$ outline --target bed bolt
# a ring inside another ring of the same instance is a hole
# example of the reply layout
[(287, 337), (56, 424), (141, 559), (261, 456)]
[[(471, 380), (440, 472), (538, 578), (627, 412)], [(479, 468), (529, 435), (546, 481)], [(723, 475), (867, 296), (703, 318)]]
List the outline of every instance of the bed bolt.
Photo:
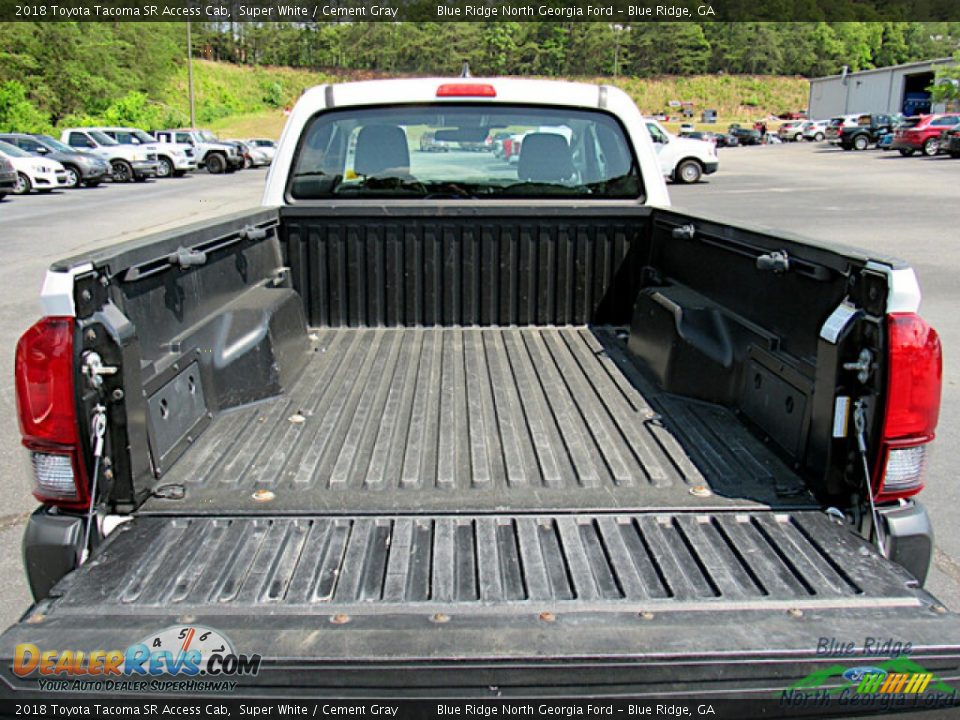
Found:
[(331, 623), (340, 625), (349, 623), (351, 619), (349, 615), (342, 613), (338, 613), (331, 617), (330, 620)]
[(551, 612), (546, 611), (539, 613), (539, 620), (546, 622), (553, 622), (556, 620), (556, 616)]
[(97, 337), (96, 331), (90, 327), (85, 333), (85, 339), (91, 342), (96, 341)]
[(292, 415), (288, 419), (288, 421), (293, 424), (303, 424), (306, 420), (305, 416), (298, 412)]
[(649, 611), (642, 611), (638, 614), (641, 619), (646, 620), (652, 620), (655, 616), (653, 612)]
[(84, 289), (81, 293), (81, 299), (85, 302), (89, 302), (92, 298), (92, 293), (88, 290)]
[(799, 618), (802, 617), (804, 613), (801, 609), (797, 608), (792, 608), (787, 611), (788, 616), (795, 618)]
[(118, 388), (112, 392), (112, 396), (113, 400), (118, 401), (122, 400), (124, 397), (124, 391)]
[(258, 489), (251, 495), (252, 499), (258, 502), (267, 502), (271, 501), (275, 498), (275, 494), (273, 491), (266, 489)]
[(45, 615), (41, 613), (33, 615), (26, 620), (26, 624), (38, 624), (42, 623), (45, 619)]
[(450, 619), (449, 616), (443, 613), (437, 613), (432, 616), (431, 621), (442, 624), (449, 622)]
[(696, 497), (708, 497), (712, 496), (712, 491), (705, 485), (696, 485), (691, 487), (689, 491), (690, 494)]
[(937, 614), (947, 614), (947, 609), (943, 605), (935, 604), (930, 607), (932, 611)]
[(104, 275), (100, 276), (99, 281), (102, 287), (108, 287), (110, 282), (108, 277)]

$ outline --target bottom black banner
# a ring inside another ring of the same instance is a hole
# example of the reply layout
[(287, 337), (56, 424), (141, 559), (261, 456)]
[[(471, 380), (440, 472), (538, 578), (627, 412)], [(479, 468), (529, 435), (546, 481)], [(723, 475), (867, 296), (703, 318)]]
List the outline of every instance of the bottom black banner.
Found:
[(728, 718), (858, 717), (895, 714), (899, 717), (958, 718), (958, 698), (943, 700), (939, 705), (900, 698), (816, 698), (781, 697), (777, 699), (616, 700), (612, 701), (584, 699), (436, 700), (247, 700), (210, 698), (193, 700), (178, 699), (123, 702), (107, 700), (67, 699), (24, 701), (0, 700), (0, 717), (20, 718), (132, 717), (165, 720), (193, 717), (201, 718), (383, 718), (403, 720), (470, 718)]

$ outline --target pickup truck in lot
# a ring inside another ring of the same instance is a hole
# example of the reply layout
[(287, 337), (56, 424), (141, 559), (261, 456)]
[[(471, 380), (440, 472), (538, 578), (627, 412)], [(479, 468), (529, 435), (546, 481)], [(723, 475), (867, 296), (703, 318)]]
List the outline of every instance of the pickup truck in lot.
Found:
[[(529, 80), (472, 78), (375, 81), (316, 87), (301, 96), (283, 131), (260, 208), (62, 260), (50, 267), (41, 296), (45, 315), (18, 342), (15, 382), (23, 442), (31, 456), (38, 507), (26, 529), (23, 557), (36, 602), (0, 639), (0, 674), (21, 693), (39, 693), (40, 672), (13, 657), (15, 648), (121, 649), (149, 637), (153, 648), (183, 647), (184, 636), (260, 655), (259, 673), (242, 676), (235, 695), (390, 696), (676, 695), (777, 697), (782, 689), (844, 660), (822, 650), (825, 637), (856, 648), (849, 667), (879, 664), (885, 651), (865, 641), (880, 634), (910, 647), (909, 659), (947, 683), (960, 679), (960, 619), (922, 588), (933, 548), (932, 530), (919, 497), (939, 411), (942, 355), (937, 334), (917, 313), (921, 295), (912, 268), (895, 259), (777, 231), (747, 228), (672, 208), (647, 123), (628, 96), (614, 87)], [(525, 134), (516, 164), (486, 152), (413, 153), (423, 131), (449, 142), (475, 142), (505, 128)]]
[(119, 183), (142, 182), (157, 175), (158, 169), (158, 158), (156, 146), (138, 144), (134, 145), (121, 143), (97, 129), (85, 128), (69, 128), (62, 131), (60, 141), (73, 148), (90, 152), (109, 163), (112, 180)]
[(838, 143), (843, 150), (851, 150), (864, 151), (872, 144), (876, 145), (884, 134), (890, 132), (893, 127), (893, 120), (890, 115), (880, 114), (866, 114), (858, 117), (855, 125), (849, 126), (843, 126), (839, 128)]

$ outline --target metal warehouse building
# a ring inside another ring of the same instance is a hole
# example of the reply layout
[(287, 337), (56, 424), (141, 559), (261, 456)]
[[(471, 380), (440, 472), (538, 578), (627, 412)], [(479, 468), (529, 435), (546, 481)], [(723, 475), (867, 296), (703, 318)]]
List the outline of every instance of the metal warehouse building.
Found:
[(929, 87), (933, 84), (937, 67), (954, 62), (950, 57), (850, 73), (845, 73), (811, 80), (808, 110), (811, 119), (826, 119), (832, 116), (856, 113), (876, 113), (914, 115), (944, 110), (942, 106), (931, 105)]

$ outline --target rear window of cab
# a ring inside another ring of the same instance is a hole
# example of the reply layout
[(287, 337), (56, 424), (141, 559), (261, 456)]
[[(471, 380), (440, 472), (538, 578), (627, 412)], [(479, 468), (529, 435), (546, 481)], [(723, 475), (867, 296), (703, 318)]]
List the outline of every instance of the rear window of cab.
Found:
[(292, 200), (364, 198), (472, 199), (523, 197), (527, 198), (642, 199), (643, 185), (633, 150), (619, 121), (603, 111), (501, 104), (444, 103), (440, 104), (340, 109), (322, 112), (309, 121), (298, 147), (287, 189)]

